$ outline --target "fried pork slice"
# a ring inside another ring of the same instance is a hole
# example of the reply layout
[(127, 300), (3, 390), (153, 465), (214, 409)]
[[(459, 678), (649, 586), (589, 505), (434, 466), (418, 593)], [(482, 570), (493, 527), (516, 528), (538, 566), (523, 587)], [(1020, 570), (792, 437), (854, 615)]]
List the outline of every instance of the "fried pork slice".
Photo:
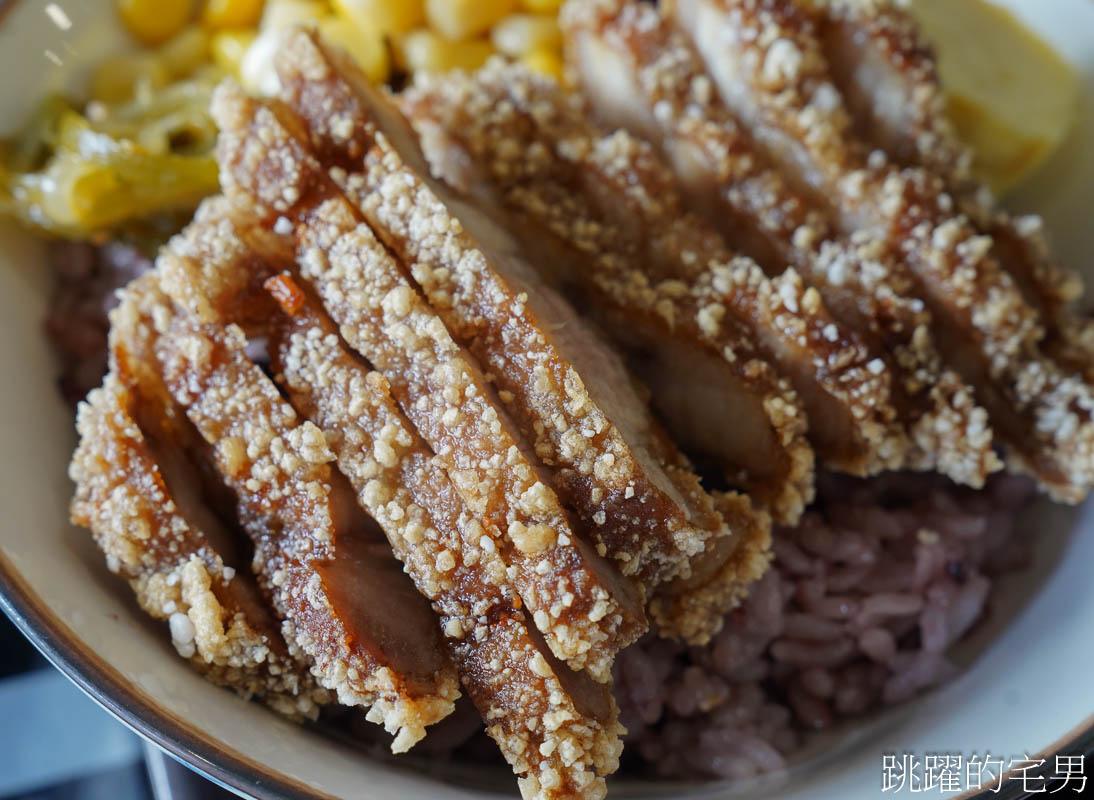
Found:
[(705, 612), (710, 608), (733, 609), (744, 599), (753, 583), (763, 576), (771, 562), (771, 517), (767, 514), (756, 510), (747, 496), (734, 492), (715, 492), (717, 508), (732, 528), (738, 532), (736, 537), (716, 540), (703, 554), (693, 561), (691, 574), (658, 587), (649, 601), (648, 613), (664, 636), (679, 638), (691, 644), (701, 645), (710, 641), (723, 627), (727, 614), (715, 615)]
[(817, 5), (817, 28), (833, 81), (844, 97), (858, 134), (870, 145), (883, 149), (897, 164), (922, 167), (943, 178), (961, 208), (992, 241), (992, 254), (1012, 277), (1028, 303), (1038, 309), (1046, 326), (1054, 356), (1090, 375), (1094, 336), (1090, 324), (1076, 315), (1070, 305), (1083, 294), (1080, 276), (1054, 262), (1038, 216), (1014, 218), (995, 204), (989, 190), (972, 176), (972, 152), (960, 141), (945, 112), (945, 102), (933, 53), (908, 9), (890, 0), (828, 0)]
[[(602, 775), (616, 770), (622, 743), (610, 687), (560, 665), (528, 625), (497, 548), (483, 546), (500, 538), (469, 512), (443, 468), (393, 401), (388, 383), (343, 344), (334, 325), (309, 293), (279, 266), (291, 266), (293, 242), (273, 236), (242, 218), (223, 197), (206, 201), (196, 214), (192, 232), (200, 225), (215, 227), (215, 235), (178, 237), (171, 250), (187, 255), (160, 265), (162, 280), (179, 290), (180, 297), (204, 309), (210, 322), (264, 320), (272, 371), (300, 415), (318, 424), (363, 507), (383, 530), (395, 554), (439, 616), (448, 651), (467, 690), (514, 770), (542, 790), (538, 798), (601, 797), (605, 790)], [(276, 299), (284, 313), (279, 314), (266, 291)]]
[(811, 12), (789, 0), (763, 4), (755, 0), (674, 0), (667, 11), (698, 50), (723, 102), (752, 138), (801, 192), (829, 214), (837, 231), (845, 236), (862, 229), (882, 236), (931, 312), (936, 344), (945, 357), (975, 389), (1013, 468), (1030, 473), (1051, 496), (1067, 503), (1081, 501), (1094, 481), (1094, 396), (1087, 382), (1046, 355), (1040, 345), (1044, 332), (1036, 309), (1026, 302), (1013, 279), (992, 254), (992, 239), (980, 233), (968, 218), (958, 212), (941, 179), (920, 168), (898, 169), (881, 150), (872, 151), (855, 137), (851, 118), (831, 77)]
[[(606, 556), (617, 561), (622, 572), (651, 585), (687, 572), (689, 558), (702, 551), (709, 538), (725, 535), (725, 527), (691, 467), (649, 412), (647, 403), (636, 392), (619, 357), (528, 264), (518, 242), (483, 214), (480, 205), (454, 195), (430, 176), (412, 132), (396, 111), (350, 63), (342, 64), (320, 46), (312, 34), (302, 31), (291, 34), (280, 55), (279, 69), (286, 96), (310, 126), (321, 150), (350, 167), (340, 184), (383, 241), (405, 262), (419, 287), (452, 334), (484, 367), (500, 398), (542, 461), (551, 467), (556, 489)], [(384, 133), (378, 138), (361, 135), (373, 125)]]
[[(557, 234), (539, 217), (523, 214), (513, 206), (501, 213), (502, 198), (489, 201), (507, 229), (520, 236), (525, 252), (534, 253), (540, 273), (557, 285), (627, 354), (630, 367), (651, 392), (653, 404), (667, 421), (677, 442), (686, 450), (724, 469), (731, 483), (747, 489), (754, 499), (784, 520), (794, 520), (812, 496), (813, 453), (805, 438), (805, 412), (788, 382), (779, 376), (759, 351), (748, 328), (710, 299), (711, 287), (698, 282), (691, 288), (680, 281), (654, 280), (641, 271), (624, 268), (639, 259), (619, 252), (614, 239), (601, 249), (601, 237), (583, 241), (572, 226), (579, 217), (561, 213), (574, 204), (566, 191), (562, 194)], [(465, 184), (447, 166), (468, 160), (467, 152), (430, 120), (427, 105), (411, 113), (423, 134), (423, 144), (434, 168), (455, 185)], [(475, 182), (474, 194), (495, 193), (485, 182)], [(728, 268), (719, 274), (729, 287), (735, 276)], [(540, 190), (559, 189), (557, 184), (541, 183)], [(585, 225), (584, 233), (599, 233), (601, 229)]]
[(892, 422), (895, 413), (889, 402), (889, 376), (883, 362), (870, 360), (855, 336), (847, 333), (830, 317), (815, 291), (806, 288), (793, 270), (770, 280), (750, 260), (733, 256), (712, 229), (684, 210), (671, 177), (647, 145), (622, 132), (604, 136), (554, 83), (496, 61), (472, 78), (453, 76), (423, 80), (406, 102), (417, 122), (428, 118), (439, 131), (423, 137), (430, 143), (446, 137), (473, 161), (508, 204), (524, 216), (517, 229), (545, 228), (588, 255), (568, 270), (579, 276), (598, 270), (615, 273), (621, 281), (632, 271), (684, 289), (697, 304), (698, 321), (705, 334), (735, 322), (753, 335), (758, 355), (772, 362), (793, 383), (808, 413), (811, 440), (823, 460), (848, 472), (869, 473), (892, 466), (906, 444)]
[(825, 216), (797, 192), (765, 160), (713, 94), (711, 83), (687, 41), (651, 6), (620, 0), (567, 4), (562, 21), (571, 60), (593, 111), (607, 127), (622, 126), (658, 145), (684, 190), (690, 206), (716, 224), (725, 236), (774, 275), (790, 264), (817, 290), (834, 315), (868, 344), (873, 357), (883, 359), (894, 376), (893, 397), (913, 446), (902, 453), (904, 468), (937, 470), (960, 482), (980, 487), (987, 474), (1001, 466), (992, 449), (992, 436), (985, 411), (976, 404), (971, 388), (943, 362), (929, 334), (930, 316), (907, 280), (901, 285), (891, 280), (893, 270), (877, 261), (888, 259), (878, 236), (863, 232), (847, 239), (835, 237)]
[[(68, 472), (77, 488), (72, 505), (72, 521), (91, 530), (111, 570), (128, 580), (143, 611), (169, 623), (174, 648), (212, 682), (231, 688), (247, 699), (254, 695), (276, 710), (294, 718), (316, 719), (320, 704), (330, 701), (327, 693), (316, 686), (309, 672), (309, 661), (282, 639), (277, 621), (262, 601), (249, 573), (234, 569), (232, 534), (205, 508), (193, 469), (171, 444), (146, 434), (136, 420), (140, 416), (163, 437), (167, 410), (139, 397), (125, 380), (119, 379), (117, 366), (80, 406), (76, 425), (81, 438)], [(136, 411), (139, 404), (151, 406), (142, 413)]]
[(616, 770), (622, 746), (616, 708), (609, 687), (558, 662), (528, 624), (497, 548), (482, 545), (497, 540), (465, 505), (442, 466), (398, 408), (382, 375), (369, 370), (341, 341), (335, 328), (291, 278), (282, 274), (270, 282), (287, 313), (271, 342), (272, 369), (283, 381), (295, 406), (320, 426), (363, 505), (384, 529), (395, 553), (439, 616), (448, 648), (467, 691), (514, 771), (519, 775), (526, 798), (599, 798), (606, 794), (602, 774)]
[[(313, 670), (322, 686), (334, 690), (343, 704), (369, 706), (369, 717), (396, 735), (391, 748), (400, 753), (424, 736), (426, 726), (448, 715), (458, 694), (457, 678), (443, 653), (434, 615), (392, 556), (380, 530), (356, 506), (350, 488), (336, 483), (328, 464), (333, 457), (320, 430), (308, 422), (301, 423), (257, 365), (247, 359), (245, 338), (238, 327), (219, 328), (195, 322), (154, 286), (129, 289), (113, 319), (114, 332), (125, 347), (157, 363), (169, 393), (209, 447), (216, 470), (237, 498), (239, 521), (254, 543), (254, 564), (261, 586), (281, 618), (285, 638), (314, 660)], [(159, 258), (160, 264), (177, 256), (169, 244)], [(200, 236), (193, 226), (180, 236)]]
[(339, 191), (291, 128), (300, 124), (276, 103), (262, 105), (227, 85), (217, 92), (213, 110), (222, 131), (219, 147), (222, 182), (229, 197), (252, 214), (296, 219), (297, 264), (349, 345), (386, 377), (400, 406), (442, 462), (471, 511), (488, 523), (483, 533), (499, 532), (501, 538), (482, 545), (498, 548), (525, 606), (553, 654), (574, 669), (586, 669), (597, 681), (608, 682), (615, 653), (647, 630), (640, 589), (576, 535), (568, 514), (551, 487), (547, 469), (524, 442), (477, 365), (451, 337), (439, 315), (418, 295), (403, 269)]

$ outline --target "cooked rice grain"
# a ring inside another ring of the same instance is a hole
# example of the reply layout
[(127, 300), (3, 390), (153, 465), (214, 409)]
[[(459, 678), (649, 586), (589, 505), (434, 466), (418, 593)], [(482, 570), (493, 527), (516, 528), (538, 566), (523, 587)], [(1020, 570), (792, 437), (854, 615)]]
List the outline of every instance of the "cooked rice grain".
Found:
[(627, 747), (645, 769), (667, 777), (709, 776), (741, 779), (778, 769), (804, 744), (808, 732), (829, 728), (840, 720), (900, 701), (952, 677), (956, 670), (945, 651), (968, 632), (987, 609), (994, 574), (1025, 562), (1024, 544), (1013, 535), (1016, 512), (1030, 500), (1033, 484), (1022, 478), (998, 477), (982, 492), (960, 489), (934, 476), (896, 474), (866, 481), (824, 475), (818, 501), (796, 527), (776, 531), (774, 565), (709, 646), (696, 648), (648, 637), (623, 653), (616, 667), (617, 695), (628, 731)]

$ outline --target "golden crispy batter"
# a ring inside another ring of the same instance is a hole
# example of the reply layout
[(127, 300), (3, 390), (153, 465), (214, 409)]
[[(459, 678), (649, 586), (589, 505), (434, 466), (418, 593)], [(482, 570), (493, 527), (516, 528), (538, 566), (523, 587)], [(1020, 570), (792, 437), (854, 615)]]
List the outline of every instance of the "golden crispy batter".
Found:
[(828, 0), (816, 5), (818, 31), (833, 80), (842, 93), (859, 135), (871, 146), (882, 148), (898, 165), (921, 166), (942, 177), (961, 209), (992, 242), (991, 253), (1016, 283), (1028, 303), (1039, 311), (1049, 337), (1047, 344), (1055, 358), (1089, 378), (1094, 374), (1094, 332), (1090, 323), (1075, 314), (1071, 305), (1084, 291), (1080, 277), (1052, 260), (1039, 216), (1014, 218), (995, 204), (989, 190), (972, 177), (972, 153), (959, 139), (945, 112), (945, 100), (932, 51), (908, 10), (891, 0)]
[[(872, 230), (891, 237), (894, 228), (920, 226), (921, 239), (937, 238), (936, 254), (910, 265), (927, 288), (947, 291), (952, 306), (980, 309), (970, 326), (984, 339), (987, 358), (1007, 358), (1038, 338), (1040, 333), (1037, 316), (1014, 289), (1013, 283), (986, 254), (990, 243), (979, 238), (967, 221), (948, 212), (940, 180), (920, 170), (897, 170), (881, 152), (870, 153), (855, 140), (851, 118), (829, 75), (811, 15), (791, 0), (765, 4), (757, 0), (680, 0), (669, 5), (676, 23), (689, 35), (727, 108), (790, 180), (830, 214), (837, 229), (848, 234), (856, 230)], [(891, 246), (900, 254), (905, 241), (893, 241)]]
[(962, 183), (971, 180), (972, 154), (958, 141), (954, 127), (945, 112), (945, 100), (939, 86), (936, 67), (929, 43), (924, 40), (908, 9), (890, 0), (818, 0), (805, 9), (813, 12), (815, 27), (834, 82), (841, 92), (857, 132), (863, 139), (882, 149), (900, 164), (920, 163), (933, 172)]
[[(224, 189), (237, 203), (257, 212), (286, 214), (296, 219), (298, 264), (347, 342), (387, 378), (401, 407), (442, 462), (472, 511), (491, 523), (484, 532), (500, 531), (502, 539), (491, 542), (514, 572), (513, 580), (537, 627), (542, 631), (552, 652), (575, 669), (586, 669), (599, 681), (608, 681), (614, 653), (640, 635), (646, 626), (639, 590), (574, 534), (568, 515), (547, 482), (545, 470), (523, 442), (474, 361), (452, 339), (438, 315), (415, 292), (400, 266), (332, 183), (323, 187), (325, 172), (293, 132), (287, 110), (274, 104), (260, 105), (232, 86), (223, 86), (214, 98), (214, 112), (222, 131), (219, 148)], [(263, 209), (264, 191), (272, 206)], [(311, 188), (300, 192), (301, 180)]]
[[(301, 424), (260, 369), (245, 355), (246, 341), (239, 327), (220, 328), (198, 323), (152, 285), (139, 294), (130, 291), (113, 321), (116, 335), (128, 348), (140, 341), (140, 352), (153, 353), (169, 392), (208, 445), (217, 470), (238, 498), (240, 522), (254, 543), (259, 582), (282, 620), (285, 637), (315, 661), (315, 675), (345, 704), (370, 706), (369, 717), (396, 735), (391, 747), (399, 753), (424, 736), (426, 727), (449, 713), (459, 689), (454, 671), (441, 655), (439, 634), (430, 609), (402, 573), (379, 532), (333, 482), (328, 463), (333, 458), (320, 431), (308, 421)], [(195, 224), (179, 236), (215, 259), (221, 253), (223, 269), (231, 269), (234, 248), (224, 241), (223, 232)], [(160, 254), (159, 263), (186, 258), (178, 237)]]
[[(710, 285), (711, 275), (689, 286), (678, 280), (658, 280), (640, 270), (625, 267), (639, 258), (615, 237), (615, 228), (582, 216), (574, 195), (564, 183), (538, 177), (526, 193), (523, 184), (505, 193), (503, 180), (496, 181), (496, 189), (478, 180), (466, 183), (448, 167), (475, 158), (462, 143), (448, 134), (461, 123), (439, 125), (434, 117), (456, 106), (421, 87), (405, 104), (419, 129), (433, 169), (477, 196), (498, 195), (487, 201), (533, 257), (540, 274), (563, 289), (629, 357), (631, 370), (643, 378), (656, 406), (683, 447), (725, 465), (734, 484), (746, 486), (760, 502), (770, 505), (781, 518), (792, 519), (812, 496), (812, 453), (804, 439), (805, 417), (789, 384), (778, 376), (760, 353), (747, 326), (731, 315), (726, 316)], [(479, 144), (505, 149), (505, 137), (482, 136)], [(458, 81), (450, 86), (449, 98), (460, 96), (461, 87)], [(718, 275), (728, 283), (736, 275), (728, 268)], [(515, 166), (505, 159), (498, 160), (499, 171)], [(701, 383), (705, 390), (697, 393), (691, 388)], [(490, 102), (486, 90), (477, 99)]]
[(605, 795), (604, 780), (596, 775), (615, 771), (622, 745), (611, 689), (557, 662), (530, 629), (497, 548), (482, 546), (500, 537), (485, 535), (484, 526), (466, 507), (438, 459), (428, 449), (392, 399), (386, 379), (366, 368), (342, 343), (333, 325), (288, 277), (275, 278), (295, 301), (286, 307), (290, 314), (277, 329), (271, 348), (273, 371), (283, 379), (295, 406), (322, 429), (364, 507), (378, 521), (421, 592), (431, 600), (464, 685), (507, 760), (525, 784), (539, 787), (529, 797), (556, 798), (596, 798)]
[[(277, 621), (261, 601), (247, 565), (240, 572), (225, 563), (225, 537), (205, 534), (223, 525), (201, 506), (202, 499), (192, 485), (191, 464), (183, 462), (170, 478), (157, 464), (176, 452), (169, 441), (155, 447), (136, 421), (135, 407), (141, 401), (127, 381), (119, 379), (117, 363), (100, 388), (93, 391), (79, 408), (77, 426), (81, 439), (68, 471), (77, 488), (72, 504), (73, 521), (91, 530), (111, 570), (129, 581), (142, 608), (153, 617), (168, 621), (175, 649), (211, 681), (229, 687), (245, 697), (256, 696), (276, 710), (291, 717), (315, 719), (320, 704), (331, 701), (328, 693), (318, 688), (308, 671), (310, 661), (282, 639)], [(167, 414), (167, 408), (149, 408), (149, 417)]]
[[(791, 272), (769, 280), (748, 259), (734, 258), (714, 231), (684, 211), (670, 175), (646, 145), (621, 132), (604, 137), (554, 84), (496, 62), (470, 79), (462, 77), (430, 78), (409, 93), (405, 104), (421, 127), (434, 126), (423, 137), (432, 150), (444, 153), (435, 143), (447, 136), (480, 170), (510, 206), (588, 255), (562, 279), (574, 280), (598, 272), (623, 285), (634, 275), (648, 276), (678, 295), (676, 307), (693, 304), (700, 335), (716, 342), (719, 331), (737, 325), (753, 337), (752, 351), (776, 364), (791, 381), (811, 414), (811, 438), (824, 459), (853, 471), (872, 471), (891, 465), (904, 446), (902, 435), (892, 427), (885, 364), (866, 365), (863, 348), (831, 319), (818, 298)], [(747, 343), (735, 355), (748, 358)], [(826, 330), (838, 332), (835, 340), (822, 334)]]
[[(686, 636), (692, 641), (703, 641), (719, 629), (726, 612), (736, 603), (755, 574), (747, 571), (735, 572), (725, 569), (716, 576), (722, 581), (711, 579), (711, 552), (719, 565), (744, 542), (755, 541), (755, 531), (767, 531), (768, 520), (764, 514), (744, 514), (738, 507), (735, 518), (742, 521), (730, 527), (733, 536), (707, 543), (707, 552), (692, 561), (692, 568), (699, 564), (701, 579), (688, 572), (661, 591), (651, 608), (658, 631), (665, 636)], [(635, 334), (635, 303), (615, 306), (600, 305), (597, 317), (617, 333), (617, 339), (630, 349), (643, 351), (644, 357), (635, 359), (637, 370), (649, 369), (650, 354), (661, 351), (665, 356), (655, 375), (649, 375), (651, 385), (665, 384), (675, 368), (685, 377), (681, 382), (684, 388), (678, 396), (691, 395), (690, 405), (679, 404), (689, 412), (707, 394), (724, 386), (719, 376), (713, 382), (703, 381), (707, 371), (695, 368), (695, 355), (669, 351), (663, 342), (656, 342), (657, 335), (667, 324), (662, 314), (653, 312), (642, 329), (654, 332), (641, 339)], [(429, 134), (425, 127), (435, 121), (434, 112), (444, 118), (444, 130), (476, 128), (458, 114), (454, 120), (449, 114), (454, 107), (466, 108), (473, 116), (483, 111), (482, 105), (497, 106), (496, 98), (484, 87), (476, 103), (459, 91), (461, 83), (457, 81), (445, 90), (443, 102), (428, 89), (418, 89), (406, 102), (412, 117), (425, 133), (427, 155), (435, 165), (449, 156), (450, 148), (438, 145), (445, 137), (440, 133)], [(550, 254), (543, 262), (549, 264), (565, 261), (578, 270), (588, 257), (580, 252), (580, 246), (594, 242), (581, 240), (572, 228), (566, 228), (564, 237), (551, 241), (550, 237), (534, 240), (524, 239), (526, 251)], [(535, 218), (513, 220), (507, 228), (526, 232), (536, 228), (547, 229), (542, 215)], [(531, 147), (542, 146), (538, 139), (528, 142), (499, 137), (498, 142)], [(717, 426), (725, 429), (727, 417), (747, 426), (747, 422), (731, 414), (716, 418)], [(527, 76), (521, 74), (506, 85), (521, 87)], [(699, 431), (694, 435), (696, 440), (709, 439), (711, 433)], [(720, 353), (715, 349), (711, 363), (723, 363)], [(489, 142), (488, 152), (474, 154), (484, 161), (490, 160)], [(669, 389), (659, 389), (662, 400), (670, 395)], [(508, 166), (502, 158), (497, 163), (502, 171)], [(558, 198), (563, 202), (568, 195), (562, 190)], [(560, 252), (560, 242), (572, 252)], [(544, 202), (539, 208), (553, 207), (550, 202)], [(774, 416), (778, 409), (763, 409)], [(750, 433), (740, 437), (756, 441)], [(750, 508), (747, 499), (741, 498), (745, 508)], [(452, 161), (467, 162), (458, 155)], [(701, 383), (703, 392), (693, 391)], [(686, 602), (678, 600), (686, 592)], [(690, 424), (700, 427), (693, 418)], [(764, 465), (755, 477), (763, 474)], [(723, 409), (715, 403), (712, 408)]]
[(898, 169), (881, 150), (871, 152), (855, 137), (851, 118), (832, 80), (811, 12), (789, 0), (675, 0), (667, 10), (699, 51), (724, 103), (763, 150), (796, 185), (831, 216), (838, 232), (868, 230), (882, 236), (893, 256), (899, 257), (933, 316), (935, 340), (942, 353), (975, 388), (1013, 467), (1031, 473), (1054, 498), (1072, 503), (1084, 497), (1094, 480), (1094, 395), (1083, 379), (1045, 355), (1039, 344), (1044, 332), (1036, 309), (1025, 301), (1015, 282), (991, 252), (993, 242), (957, 211), (940, 178), (920, 168)]
[(719, 539), (693, 562), (691, 575), (658, 587), (648, 605), (650, 617), (662, 635), (680, 638), (691, 644), (704, 644), (720, 631), (725, 621), (725, 613), (719, 616), (703, 612), (710, 608), (733, 609), (743, 600), (752, 584), (766, 572), (771, 560), (771, 521), (768, 515), (755, 509), (747, 496), (735, 493), (715, 493), (717, 507), (737, 535)]
[(792, 265), (819, 291), (828, 309), (870, 346), (872, 357), (884, 360), (894, 375), (894, 404), (913, 444), (901, 454), (903, 467), (938, 470), (961, 482), (981, 486), (987, 473), (1001, 466), (991, 449), (992, 437), (985, 411), (976, 405), (971, 390), (952, 369), (945, 368), (928, 332), (930, 316), (910, 286), (893, 282), (880, 237), (862, 231), (846, 240), (835, 237), (825, 216), (773, 169), (716, 98), (712, 84), (687, 41), (653, 7), (619, 0), (567, 5), (563, 17), (569, 55), (595, 114), (608, 126), (623, 125), (660, 146), (692, 206), (773, 275)]
[[(622, 745), (611, 688), (560, 664), (530, 630), (497, 549), (483, 545), (497, 539), (466, 508), (444, 470), (391, 399), (386, 380), (369, 370), (342, 344), (334, 326), (290, 276), (273, 273), (293, 255), (292, 241), (271, 241), (261, 229), (242, 221), (223, 197), (207, 201), (186, 233), (176, 239), (160, 265), (160, 277), (206, 311), (205, 321), (222, 325), (245, 320), (262, 320), (271, 339), (272, 370), (283, 381), (297, 410), (320, 427), (364, 509), (378, 522), (421, 593), (433, 601), (448, 648), (463, 681), (505, 755), (526, 785), (539, 787), (538, 798), (597, 798), (606, 792), (601, 775), (616, 770)], [(293, 316), (283, 317), (259, 286), (264, 285)]]
[[(333, 174), (387, 246), (399, 255), (451, 333), (482, 364), (501, 399), (542, 461), (551, 467), (556, 490), (579, 517), (602, 553), (619, 562), (620, 571), (653, 584), (687, 571), (689, 557), (701, 551), (708, 538), (723, 535), (725, 527), (683, 456), (651, 417), (645, 402), (635, 393), (619, 358), (528, 264), (518, 242), (486, 215), (483, 208), (432, 180), (412, 132), (396, 111), (350, 66), (324, 51), (311, 34), (301, 31), (289, 36), (278, 65), (286, 97), (309, 123), (319, 152), (348, 169)], [(374, 127), (384, 135), (368, 137), (361, 133)]]

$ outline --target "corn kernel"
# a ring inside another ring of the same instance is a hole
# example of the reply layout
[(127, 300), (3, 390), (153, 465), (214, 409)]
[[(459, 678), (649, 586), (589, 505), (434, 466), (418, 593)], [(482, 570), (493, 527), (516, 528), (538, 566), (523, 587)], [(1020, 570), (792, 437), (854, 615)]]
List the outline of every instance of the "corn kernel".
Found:
[(388, 53), (383, 33), (377, 28), (362, 28), (348, 18), (331, 16), (320, 19), (319, 28), (321, 35), (329, 42), (345, 49), (356, 61), (368, 78), (375, 83), (381, 83), (389, 77), (390, 67)]
[(423, 24), (425, 19), (424, 0), (332, 0), (332, 6), (335, 13), (352, 21), (364, 30), (375, 28), (386, 34), (398, 34), (407, 32)]
[(543, 14), (557, 14), (561, 6), (562, 0), (521, 0), (521, 6), (523, 10), (534, 13)]
[(257, 94), (266, 95), (274, 94), (281, 88), (273, 65), (280, 41), (280, 32), (276, 29), (268, 29), (260, 33), (248, 47), (240, 62), (239, 69), (239, 81), (247, 91)]
[(400, 53), (403, 65), (411, 72), (424, 71), (443, 71), (453, 69), (475, 70), (482, 66), (493, 53), (490, 43), (484, 40), (474, 40), (459, 42), (451, 41), (429, 30), (419, 29), (408, 34), (402, 39)]
[(154, 54), (146, 52), (116, 56), (108, 56), (98, 64), (91, 78), (90, 87), (90, 95), (93, 100), (108, 104), (121, 104), (134, 98), (139, 84), (144, 84), (154, 88), (162, 87), (169, 82), (170, 76), (160, 59)]
[(520, 58), (521, 62), (533, 71), (552, 77), (559, 82), (563, 82), (563, 61), (557, 50), (546, 48), (537, 48), (526, 53)]
[(264, 0), (206, 0), (201, 19), (204, 26), (213, 29), (242, 28), (256, 26), (261, 18), (263, 10)]
[(280, 30), (296, 24), (316, 24), (320, 18), (329, 15), (324, 3), (313, 0), (271, 0), (266, 4), (260, 27), (262, 31), (273, 30)]
[(562, 37), (556, 18), (547, 16), (523, 14), (514, 14), (505, 18), (495, 25), (491, 32), (491, 41), (498, 51), (514, 57), (519, 57), (534, 50), (543, 49), (560, 49), (562, 44)]
[(194, 15), (194, 0), (117, 0), (116, 5), (117, 11), (127, 30), (136, 38), (144, 44), (155, 45), (166, 41), (181, 31)]
[(214, 34), (210, 43), (210, 50), (214, 61), (221, 69), (230, 74), (239, 77), (241, 64), (245, 53), (256, 38), (256, 34), (253, 30), (243, 29), (222, 30)]
[(516, 5), (516, 0), (426, 0), (425, 9), (426, 17), (431, 27), (445, 37), (455, 40), (470, 38), (486, 32), (497, 22), (513, 11)]
[(179, 79), (190, 75), (207, 63), (209, 54), (209, 37), (203, 29), (196, 25), (191, 25), (158, 49), (157, 53), (171, 79)]

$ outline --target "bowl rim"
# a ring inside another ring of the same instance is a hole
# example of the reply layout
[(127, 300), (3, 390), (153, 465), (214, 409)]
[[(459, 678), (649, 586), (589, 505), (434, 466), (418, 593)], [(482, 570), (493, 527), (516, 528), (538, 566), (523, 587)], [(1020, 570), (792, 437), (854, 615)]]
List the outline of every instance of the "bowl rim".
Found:
[[(197, 726), (160, 707), (150, 696), (123, 676), (120, 671), (85, 645), (81, 637), (56, 614), (16, 569), (0, 549), (0, 608), (45, 659), (98, 705), (131, 730), (210, 781), (241, 796), (263, 800), (340, 800), (279, 771), (273, 766), (249, 758), (230, 746), (214, 739)], [(1087, 772), (1094, 772), (1094, 712), (1084, 720), (1028, 758), (1044, 760), (1044, 765), (1032, 774), (1051, 778), (1050, 766), (1057, 754), (1082, 755)], [(1019, 800), (1027, 796), (1018, 781), (1011, 780), (1020, 770), (1008, 770), (989, 786), (955, 795), (954, 800)], [(20, 0), (0, 0), (0, 24), (4, 23)]]
[(0, 551), (0, 608), (23, 634), (49, 662), (101, 707), (136, 733), (208, 779), (227, 789), (258, 800), (339, 800), (334, 797), (278, 772), (276, 768), (251, 759), (229, 746), (214, 740), (199, 727), (160, 707), (114, 667), (84, 644), (76, 632), (56, 614), (27, 583), (4, 554)]

